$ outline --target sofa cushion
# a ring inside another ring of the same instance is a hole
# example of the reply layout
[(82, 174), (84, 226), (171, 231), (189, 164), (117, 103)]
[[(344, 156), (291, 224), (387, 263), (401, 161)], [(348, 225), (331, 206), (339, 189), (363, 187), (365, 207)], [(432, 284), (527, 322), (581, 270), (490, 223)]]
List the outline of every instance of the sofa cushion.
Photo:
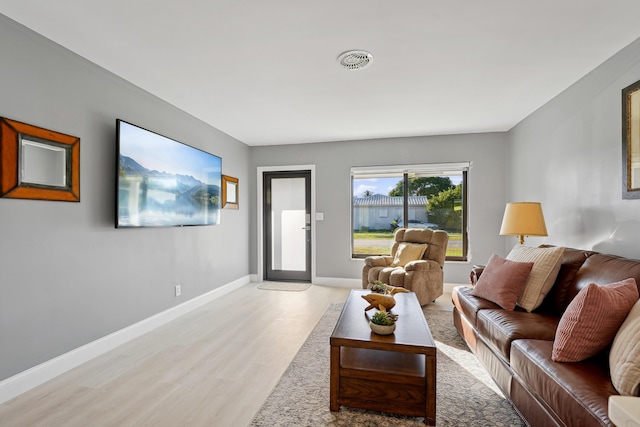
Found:
[(486, 299), (497, 304), (501, 307), (507, 310), (513, 310), (522, 291), (533, 266), (533, 262), (517, 262), (504, 259), (494, 254), (490, 258), (486, 267), (472, 291), (473, 295)]
[(378, 280), (386, 284), (396, 287), (403, 287), (404, 283), (405, 271), (403, 267), (392, 267), (371, 267), (368, 276), (369, 283), (372, 283)]
[(569, 305), (559, 322), (554, 342), (552, 360), (559, 362), (577, 362), (596, 355), (610, 345), (616, 333), (628, 314), (631, 308), (638, 299), (638, 291), (635, 279), (632, 278), (603, 286), (592, 283), (582, 289)]
[(499, 309), (500, 306), (488, 300), (472, 295), (473, 288), (466, 286), (456, 286), (452, 292), (452, 301), (454, 305), (463, 316), (475, 327), (477, 326), (477, 313), (483, 309)]
[(556, 280), (561, 264), (563, 258), (564, 248), (560, 247), (539, 248), (535, 247), (528, 247), (521, 245), (515, 245), (507, 257), (509, 260), (521, 262), (533, 262), (533, 267), (526, 281), (524, 289), (517, 302), (519, 306), (530, 312), (539, 307)]
[(620, 395), (635, 396), (640, 396), (640, 300), (638, 300), (632, 308), (624, 322), (617, 333), (612, 344), (609, 357), (611, 378), (614, 386)]
[(587, 258), (577, 273), (574, 280), (567, 291), (565, 306), (562, 311), (563, 312), (580, 290), (591, 283), (610, 283), (624, 280), (628, 278), (634, 278), (640, 290), (640, 261), (611, 255), (598, 254), (594, 254)]
[(427, 229), (422, 229), (408, 228), (404, 230), (404, 234), (396, 237), (396, 241), (401, 242), (403, 241), (419, 243), (428, 243), (432, 241), (433, 235), (433, 230)]
[(511, 352), (511, 367), (517, 380), (535, 396), (545, 403), (558, 419), (565, 420), (566, 425), (578, 426), (601, 425), (612, 425), (608, 418), (608, 396), (617, 394), (611, 382), (606, 358), (593, 358), (577, 363), (556, 363), (551, 360), (553, 342), (544, 340), (528, 340), (513, 341)]
[(477, 316), (477, 329), (485, 343), (489, 346), (508, 363), (510, 359), (511, 344), (514, 340), (527, 338), (536, 339), (553, 340), (558, 322), (558, 317), (548, 314), (529, 313), (521, 309), (514, 311), (509, 311), (497, 309), (484, 309), (479, 312)]
[[(578, 271), (588, 258), (597, 253), (593, 251), (588, 251), (570, 248), (565, 248), (561, 265), (556, 280), (554, 284), (537, 311), (541, 311), (553, 313), (560, 317), (566, 308), (569, 302), (569, 291)], [(551, 247), (553, 246), (541, 245), (541, 247)]]

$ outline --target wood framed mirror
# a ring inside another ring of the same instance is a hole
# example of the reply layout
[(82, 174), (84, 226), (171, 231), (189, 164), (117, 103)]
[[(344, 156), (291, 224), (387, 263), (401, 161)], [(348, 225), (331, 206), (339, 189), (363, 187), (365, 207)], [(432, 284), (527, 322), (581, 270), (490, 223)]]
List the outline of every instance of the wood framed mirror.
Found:
[(638, 81), (622, 90), (622, 134), (623, 172), (622, 176), (623, 186), (623, 199), (636, 199), (640, 198), (640, 81)]
[(224, 175), (222, 177), (222, 207), (232, 209), (239, 209), (239, 185), (238, 180), (239, 179)]
[(80, 138), (64, 134), (5, 118), (0, 118), (0, 158), (1, 162), (0, 185), (0, 197), (9, 198), (47, 200), (80, 202), (80, 174), (79, 170), (80, 154)]

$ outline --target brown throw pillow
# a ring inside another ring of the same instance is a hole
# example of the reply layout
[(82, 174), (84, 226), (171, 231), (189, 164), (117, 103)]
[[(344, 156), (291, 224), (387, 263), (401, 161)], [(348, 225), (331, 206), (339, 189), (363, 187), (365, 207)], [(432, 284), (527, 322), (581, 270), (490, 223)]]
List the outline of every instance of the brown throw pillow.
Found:
[(494, 254), (490, 258), (488, 263), (473, 290), (472, 295), (486, 299), (497, 304), (504, 309), (513, 311), (517, 300), (523, 290), (527, 278), (530, 273), (533, 266), (533, 262), (517, 262), (504, 259)]
[(625, 280), (602, 286), (592, 283), (584, 287), (571, 302), (562, 316), (557, 328), (552, 351), (552, 360), (558, 362), (577, 362), (596, 355), (605, 349), (613, 340), (618, 330), (639, 297), (635, 279), (630, 278)]

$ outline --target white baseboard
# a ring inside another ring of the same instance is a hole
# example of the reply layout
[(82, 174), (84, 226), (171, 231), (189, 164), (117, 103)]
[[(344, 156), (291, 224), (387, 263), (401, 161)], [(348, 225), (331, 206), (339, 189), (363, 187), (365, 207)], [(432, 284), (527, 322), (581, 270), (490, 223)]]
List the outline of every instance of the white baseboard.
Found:
[[(315, 279), (311, 282), (315, 285), (327, 286), (336, 287), (357, 288), (361, 288), (361, 280), (359, 279), (338, 278), (326, 277), (315, 277)], [(252, 282), (260, 282), (261, 280), (256, 273), (250, 276)]]
[(33, 367), (0, 382), (0, 404), (5, 402), (70, 370), (129, 341), (149, 332), (188, 313), (193, 310), (245, 285), (250, 283), (250, 274), (195, 298), (178, 305), (75, 349)]
[(336, 278), (328, 277), (316, 277), (316, 278), (313, 284), (316, 285), (328, 286), (337, 287), (342, 287), (358, 289), (362, 287), (361, 283), (361, 279)]
[[(342, 278), (322, 277), (316, 277), (315, 285), (329, 286), (336, 287), (343, 287), (357, 289), (361, 289), (361, 279)], [(457, 283), (444, 283), (444, 289), (443, 289), (445, 293), (451, 293), (454, 287), (462, 285)]]

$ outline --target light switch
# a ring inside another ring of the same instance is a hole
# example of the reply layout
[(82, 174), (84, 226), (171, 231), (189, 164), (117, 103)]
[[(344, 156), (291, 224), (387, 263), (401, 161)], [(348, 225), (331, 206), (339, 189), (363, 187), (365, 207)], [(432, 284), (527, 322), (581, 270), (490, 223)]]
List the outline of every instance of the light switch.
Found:
[(316, 221), (323, 221), (324, 213), (322, 212), (316, 212), (315, 217), (316, 217)]

